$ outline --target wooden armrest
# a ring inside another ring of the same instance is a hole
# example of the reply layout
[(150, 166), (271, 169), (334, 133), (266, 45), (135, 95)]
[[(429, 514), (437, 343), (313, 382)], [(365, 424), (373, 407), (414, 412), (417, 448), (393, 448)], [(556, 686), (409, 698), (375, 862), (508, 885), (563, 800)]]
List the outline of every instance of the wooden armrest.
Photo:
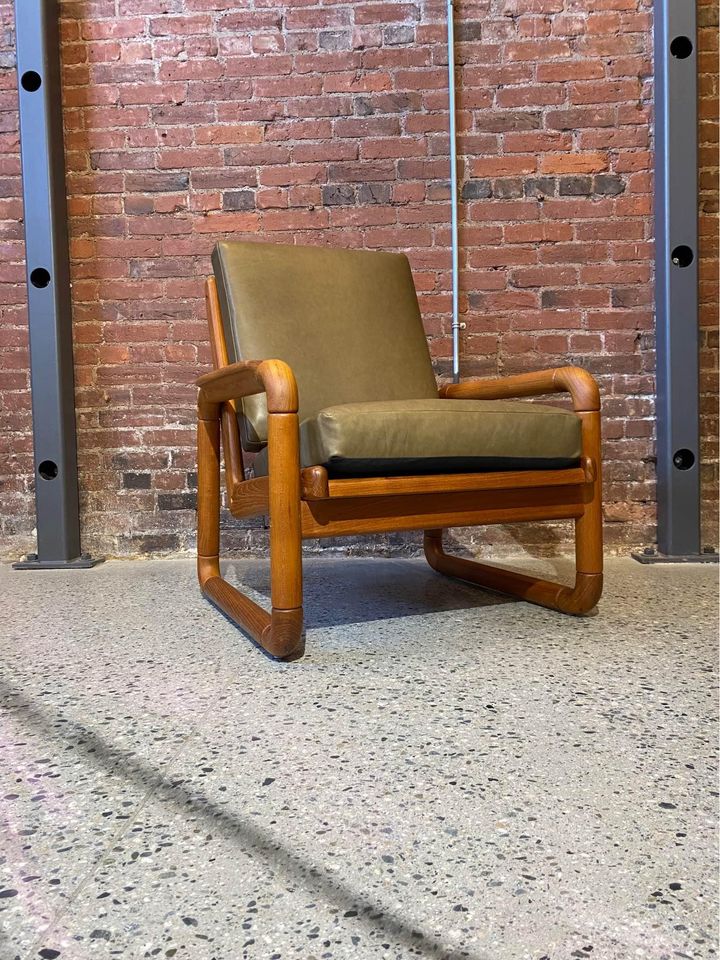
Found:
[(222, 403), (264, 392), (267, 396), (268, 413), (296, 413), (298, 409), (298, 393), (295, 378), (291, 368), (284, 361), (273, 359), (260, 361), (242, 361), (222, 367), (200, 377), (196, 382), (199, 388), (198, 407), (201, 419), (215, 419), (219, 414), (219, 408)]
[(566, 392), (570, 394), (575, 412), (591, 412), (600, 410), (600, 396), (597, 382), (589, 373), (580, 367), (568, 366), (559, 368), (493, 379), (475, 379), (456, 384), (449, 384), (440, 388), (440, 397), (452, 399), (501, 399), (534, 396), (558, 392)]

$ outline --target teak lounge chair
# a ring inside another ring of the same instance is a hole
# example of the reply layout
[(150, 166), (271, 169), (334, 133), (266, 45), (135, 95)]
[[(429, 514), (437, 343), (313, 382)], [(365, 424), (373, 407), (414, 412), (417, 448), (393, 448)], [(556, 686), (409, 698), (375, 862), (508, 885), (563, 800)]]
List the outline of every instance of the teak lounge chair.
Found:
[[(209, 327), (215, 370), (198, 379), (198, 574), (203, 593), (274, 658), (296, 658), (304, 651), (301, 548), (303, 539), (405, 530), (424, 530), (425, 556), (436, 571), (569, 614), (585, 614), (596, 604), (602, 590), (602, 554), (599, 391), (595, 381), (585, 370), (570, 366), (496, 379), (479, 379), (437, 388), (408, 260), (400, 254), (242, 242), (222, 242), (213, 253), (214, 275), (206, 284)], [(571, 587), (445, 554), (441, 540), (444, 527), (574, 518), (577, 574)], [(221, 435), (229, 509), (236, 518), (270, 515), (271, 614), (222, 579), (219, 561)], [(511, 398), (569, 392), (575, 412)], [(242, 449), (255, 452), (254, 477), (245, 480)]]

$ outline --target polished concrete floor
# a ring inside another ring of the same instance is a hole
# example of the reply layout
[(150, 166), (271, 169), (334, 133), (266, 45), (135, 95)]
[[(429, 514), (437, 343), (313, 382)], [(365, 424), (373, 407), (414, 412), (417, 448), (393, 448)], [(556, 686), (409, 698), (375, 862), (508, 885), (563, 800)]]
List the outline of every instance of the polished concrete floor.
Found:
[[(2, 659), (0, 675), (0, 960), (173, 957), (195, 960), (362, 958), (669, 960), (717, 956), (717, 568), (641, 566), (629, 560), (609, 561), (606, 595), (596, 616), (576, 620), (440, 578), (419, 561), (343, 559), (307, 561), (307, 657), (291, 665), (270, 662), (197, 594), (191, 561), (111, 562), (90, 571), (31, 573), (0, 568)], [(230, 574), (263, 593), (266, 570), (254, 561), (230, 563)]]

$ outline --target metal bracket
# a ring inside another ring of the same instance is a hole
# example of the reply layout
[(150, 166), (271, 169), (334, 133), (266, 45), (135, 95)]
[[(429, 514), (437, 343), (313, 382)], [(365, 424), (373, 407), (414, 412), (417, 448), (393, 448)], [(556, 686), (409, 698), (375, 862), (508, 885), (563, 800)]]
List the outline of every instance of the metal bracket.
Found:
[(77, 569), (87, 569), (103, 562), (103, 558), (94, 558), (87, 554), (83, 554), (78, 558), (68, 561), (40, 561), (37, 554), (28, 554), (24, 560), (13, 563), (12, 568), (16, 570), (36, 570)]
[(38, 555), (15, 565), (17, 569), (50, 569), (93, 566), (93, 562), (81, 553), (77, 464), (71, 304), (60, 70), (58, 9), (57, 0), (15, 0), (15, 14), (28, 301)]
[(676, 556), (659, 553), (655, 548), (647, 547), (642, 552), (632, 552), (632, 558), (645, 565), (662, 564), (674, 564), (681, 563), (688, 564), (701, 563), (705, 564), (710, 563), (718, 563), (720, 556), (712, 547), (703, 549), (703, 552), (695, 555), (689, 555), (685, 554)]

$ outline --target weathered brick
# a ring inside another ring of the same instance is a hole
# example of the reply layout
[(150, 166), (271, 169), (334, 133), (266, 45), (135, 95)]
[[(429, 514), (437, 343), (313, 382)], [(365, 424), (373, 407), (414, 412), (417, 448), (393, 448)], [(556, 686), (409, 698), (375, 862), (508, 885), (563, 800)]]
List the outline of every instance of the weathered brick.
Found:
[(523, 180), (523, 188), (525, 196), (532, 197), (543, 198), (555, 195), (557, 190), (557, 181), (551, 177), (531, 177)]
[(228, 211), (250, 211), (256, 208), (255, 192), (251, 190), (240, 190), (238, 191), (228, 191), (223, 193), (222, 200), (222, 209)]
[(126, 489), (136, 489), (149, 490), (151, 487), (151, 475), (148, 473), (125, 472), (122, 477), (123, 485)]
[(356, 192), (354, 187), (350, 185), (335, 185), (331, 186), (326, 186), (322, 188), (322, 200), (325, 205), (353, 205), (356, 201)]
[(415, 38), (415, 30), (413, 26), (409, 25), (389, 26), (383, 32), (383, 39), (386, 44), (393, 45), (409, 44), (413, 42)]
[(625, 191), (625, 181), (620, 177), (613, 174), (601, 174), (593, 177), (593, 191), (598, 194), (613, 196), (619, 195)]
[(373, 204), (386, 204), (391, 201), (392, 193), (392, 188), (390, 184), (386, 183), (368, 183), (359, 185), (357, 196), (357, 200), (360, 205)]
[(484, 179), (482, 180), (470, 180), (464, 183), (462, 187), (462, 199), (467, 200), (484, 199), (489, 198), (492, 194), (491, 184), (489, 180)]
[(499, 199), (514, 199), (522, 197), (524, 192), (523, 187), (523, 181), (519, 179), (499, 179), (492, 182), (492, 196)]
[(125, 188), (127, 192), (143, 193), (152, 192), (175, 192), (188, 190), (189, 185), (189, 173), (185, 172), (167, 173), (148, 172), (140, 173), (133, 172), (126, 175)]
[(162, 511), (194, 510), (196, 506), (196, 495), (193, 493), (172, 493), (164, 494), (162, 493), (158, 495), (158, 508)]
[(475, 20), (462, 20), (456, 24), (455, 32), (456, 38), (458, 42), (463, 42), (478, 41), (482, 39), (483, 21)]
[(318, 44), (321, 49), (332, 51), (347, 50), (352, 49), (352, 34), (348, 31), (321, 31), (318, 36)]
[(128, 553), (152, 554), (173, 552), (181, 549), (181, 539), (179, 534), (175, 533), (163, 533), (159, 534), (147, 534), (128, 538)]
[(575, 176), (573, 177), (562, 177), (558, 178), (559, 196), (589, 196), (592, 192), (592, 178), (588, 176)]

